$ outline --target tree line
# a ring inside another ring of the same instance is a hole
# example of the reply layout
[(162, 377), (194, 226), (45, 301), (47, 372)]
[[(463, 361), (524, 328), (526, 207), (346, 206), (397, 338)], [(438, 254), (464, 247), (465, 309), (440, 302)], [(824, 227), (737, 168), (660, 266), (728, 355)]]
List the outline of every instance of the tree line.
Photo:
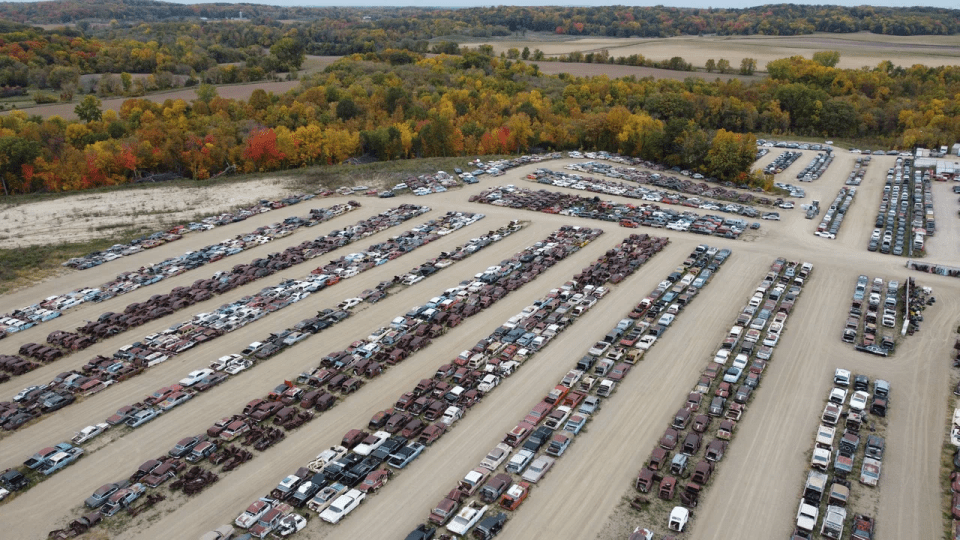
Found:
[(242, 10), (244, 19), (258, 22), (282, 20), (318, 21), (322, 24), (348, 29), (354, 25), (367, 25), (386, 31), (417, 32), (436, 37), (457, 31), (471, 35), (499, 35), (503, 32), (539, 31), (564, 34), (621, 37), (663, 37), (709, 33), (725, 35), (796, 35), (814, 32), (868, 32), (896, 35), (952, 35), (960, 31), (960, 17), (957, 10), (927, 7), (897, 7), (773, 4), (740, 9), (724, 8), (630, 7), (625, 6), (571, 7), (542, 6), (534, 7), (504, 6), (461, 9), (297, 7), (218, 3), (189, 5), (143, 0), (100, 1), (94, 0), (59, 0), (42, 2), (0, 4), (0, 19), (38, 24), (109, 22), (114, 21), (132, 23), (208, 19), (238, 19)]
[(0, 176), (6, 193), (73, 190), (129, 182), (141, 175), (172, 171), (201, 180), (232, 166), (249, 173), (335, 163), (365, 153), (384, 159), (510, 153), (539, 150), (606, 149), (701, 171), (709, 175), (740, 182), (749, 181), (756, 131), (788, 136), (860, 137), (901, 148), (952, 143), (960, 138), (960, 67), (898, 67), (887, 61), (872, 69), (844, 70), (833, 67), (838, 57), (826, 53), (815, 60), (794, 57), (770, 62), (766, 79), (749, 83), (691, 77), (683, 81), (628, 78), (545, 76), (532, 64), (471, 51), (428, 58), (402, 49), (346, 57), (319, 74), (303, 79), (299, 88), (280, 95), (256, 89), (248, 100), (223, 99), (213, 85), (200, 85), (196, 101), (128, 99), (118, 111), (103, 111), (97, 98), (88, 94), (76, 109), (80, 120), (46, 119), (17, 111), (0, 118)]

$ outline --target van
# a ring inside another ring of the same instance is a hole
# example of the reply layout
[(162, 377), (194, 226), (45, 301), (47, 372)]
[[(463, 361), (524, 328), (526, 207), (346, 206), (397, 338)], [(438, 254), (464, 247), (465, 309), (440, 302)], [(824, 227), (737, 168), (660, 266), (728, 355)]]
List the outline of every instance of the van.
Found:
[(476, 353), (472, 355), (467, 363), (467, 367), (472, 370), (476, 370), (481, 369), (486, 366), (486, 362), (484, 354)]

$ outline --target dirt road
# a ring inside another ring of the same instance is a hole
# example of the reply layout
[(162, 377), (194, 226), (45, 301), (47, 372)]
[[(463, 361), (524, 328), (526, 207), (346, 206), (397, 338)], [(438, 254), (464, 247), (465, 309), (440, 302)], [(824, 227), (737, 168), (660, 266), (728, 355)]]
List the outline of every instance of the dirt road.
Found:
[[(883, 359), (856, 353), (838, 340), (857, 274), (905, 280), (904, 259), (865, 251), (885, 173), (895, 158), (876, 157), (837, 238), (832, 241), (812, 236), (818, 220), (805, 220), (800, 210), (781, 211), (783, 222), (766, 222), (754, 242), (732, 241), (659, 230), (673, 242), (603, 300), (602, 309), (593, 310), (475, 408), (449, 433), (335, 529), (313, 518), (301, 538), (361, 538), (375, 531), (378, 538), (401, 538), (426, 516), (430, 509), (575, 362), (577, 358), (702, 241), (733, 249), (732, 258), (691, 308), (654, 347), (505, 528), (501, 539), (623, 537), (640, 523), (636, 515), (613, 512), (623, 496), (631, 492), (632, 479), (757, 282), (777, 255), (812, 262), (816, 268), (790, 319), (761, 387), (696, 515), (691, 539), (727, 539), (732, 531), (745, 538), (783, 538), (789, 533), (814, 428), (835, 367), (841, 366), (892, 382), (888, 447), (879, 493), (878, 538), (938, 538), (941, 528), (938, 465), (947, 405), (948, 355), (960, 301), (960, 280), (914, 273), (922, 285), (933, 286), (938, 303), (927, 311), (921, 332), (905, 341), (894, 357)], [(606, 223), (466, 203), (466, 198), (493, 183), (523, 185), (522, 176), (541, 165), (559, 170), (563, 161), (520, 168), (499, 179), (483, 178), (480, 185), (423, 198), (363, 199), (363, 209), (239, 256), (246, 260), (358, 220), (401, 201), (428, 204), (435, 210), (410, 225), (449, 210), (480, 211), (489, 217), (395, 262), (369, 271), (218, 340), (187, 353), (2, 440), (4, 461), (17, 462), (44, 445), (51, 444), (213, 359), (365, 289), (455, 245), (517, 217), (531, 220), (533, 225), (445, 272), (392, 296), (300, 346), (295, 347), (101, 449), (0, 508), (5, 539), (40, 538), (79, 513), (78, 504), (101, 484), (129, 474), (144, 460), (165, 452), (182, 436), (195, 433), (288, 377), (316, 364), (321, 356), (365, 335), (406, 310), (539, 239), (561, 224), (578, 223), (607, 230), (595, 242), (373, 381), (335, 408), (188, 502), (175, 497), (120, 534), (117, 538), (193, 538), (235, 517), (248, 504), (351, 428), (365, 425), (372, 413), (386, 407), (444, 360), (452, 358), (545, 292), (559, 285), (631, 231)], [(284, 217), (302, 214), (310, 206), (298, 205), (103, 265), (104, 274), (160, 259)], [(95, 349), (0, 386), (1, 397), (93, 356), (184, 318), (182, 313), (97, 345)], [(833, 201), (855, 158), (842, 150), (824, 178), (804, 185), (810, 200)], [(85, 317), (157, 294), (148, 288), (101, 305), (78, 308), (40, 332), (72, 327)], [(80, 271), (1, 299), (4, 305), (85, 284), (92, 277)], [(937, 260), (947, 264), (960, 262), (956, 241), (938, 243)], [(332, 258), (400, 232), (406, 224), (327, 255)], [(788, 183), (815, 153), (806, 154), (781, 175)], [(189, 273), (159, 285), (165, 290), (199, 278)], [(238, 263), (226, 259), (197, 271), (205, 275)], [(229, 299), (221, 298), (191, 308), (191, 313), (213, 308)], [(284, 272), (283, 277), (300, 276), (314, 266), (301, 265)], [(229, 293), (230, 299), (248, 293), (247, 288)], [(780, 154), (775, 148), (762, 163)]]

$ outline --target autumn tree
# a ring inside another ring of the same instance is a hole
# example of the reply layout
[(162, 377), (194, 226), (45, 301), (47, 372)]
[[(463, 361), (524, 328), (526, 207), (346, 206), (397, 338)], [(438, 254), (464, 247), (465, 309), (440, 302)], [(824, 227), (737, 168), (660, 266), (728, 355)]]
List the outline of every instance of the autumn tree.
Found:
[(718, 70), (721, 74), (726, 74), (730, 69), (730, 64), (728, 60), (722, 58), (717, 62), (716, 66)]
[(628, 155), (643, 157), (647, 158), (657, 154), (660, 149), (660, 139), (663, 134), (663, 122), (653, 119), (648, 114), (631, 114), (623, 126), (617, 137), (619, 145), (619, 151)]
[(83, 121), (88, 123), (102, 119), (102, 104), (99, 98), (93, 95), (86, 95), (83, 99), (74, 109), (75, 114)]
[(25, 168), (31, 167), (35, 159), (40, 155), (41, 145), (36, 141), (28, 140), (15, 136), (0, 137), (0, 179), (2, 183), (5, 195), (9, 195), (11, 190), (11, 183), (17, 183), (22, 176)]
[(202, 180), (208, 178), (210, 171), (215, 164), (213, 160), (215, 147), (212, 134), (202, 138), (192, 134), (187, 137), (182, 156), (191, 173), (191, 177), (196, 180)]
[(720, 129), (715, 134), (709, 146), (709, 150), (706, 155), (705, 164), (712, 175), (723, 180), (732, 180), (749, 169), (754, 160), (756, 152), (756, 137), (751, 134), (739, 134)]
[(215, 98), (218, 96), (218, 92), (216, 86), (209, 84), (204, 83), (197, 86), (196, 91), (197, 99), (202, 102), (208, 104)]
[(248, 172), (269, 170), (276, 168), (285, 157), (280, 151), (277, 146), (277, 137), (276, 133), (273, 129), (265, 128), (254, 130), (247, 138), (243, 153), (243, 157), (246, 161), (244, 169)]
[(834, 67), (838, 64), (841, 55), (839, 51), (818, 51), (813, 54), (813, 61), (825, 67)]
[(357, 116), (360, 112), (354, 100), (349, 98), (343, 98), (337, 104), (336, 111), (337, 117), (343, 120), (349, 120)]
[(716, 61), (712, 58), (707, 60), (705, 64), (705, 68), (708, 73), (712, 73), (716, 68)]
[(300, 69), (305, 57), (305, 47), (302, 41), (298, 37), (295, 31), (292, 34), (282, 38), (273, 44), (270, 48), (271, 54), (276, 58), (279, 67), (281, 71), (292, 71)]
[(757, 61), (753, 58), (743, 58), (741, 62), (740, 70), (740, 74), (745, 75), (753, 75), (756, 69)]

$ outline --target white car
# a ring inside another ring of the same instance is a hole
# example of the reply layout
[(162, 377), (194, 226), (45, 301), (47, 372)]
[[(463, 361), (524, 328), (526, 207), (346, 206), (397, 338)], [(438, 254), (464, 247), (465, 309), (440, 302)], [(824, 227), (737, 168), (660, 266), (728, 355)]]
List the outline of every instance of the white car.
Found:
[(252, 366), (253, 362), (249, 360), (243, 359), (242, 357), (237, 359), (232, 360), (228, 366), (224, 370), (224, 372), (230, 375), (234, 375)]
[(500, 443), (494, 448), (493, 448), (481, 462), (480, 465), (494, 472), (507, 458), (512, 450), (510, 446), (505, 443)]
[(690, 517), (690, 513), (687, 508), (680, 506), (676, 506), (672, 510), (669, 516), (668, 525), (668, 529), (673, 531), (682, 532)]
[(253, 342), (244, 349), (241, 353), (242, 355), (247, 356), (256, 352), (263, 347), (263, 342)]
[(770, 347), (774, 347), (777, 345), (779, 338), (779, 334), (770, 332), (772, 333), (768, 333), (762, 343), (766, 346)]
[(463, 409), (455, 406), (451, 406), (446, 409), (441, 418), (440, 421), (449, 427), (451, 425), (461, 418), (463, 414)]
[(88, 426), (76, 433), (72, 440), (73, 444), (81, 444), (90, 440), (97, 436), (108, 429), (109, 429), (110, 425), (106, 423), (102, 423), (94, 425)]
[(720, 349), (716, 354), (713, 360), (716, 363), (723, 365), (725, 365), (728, 360), (730, 355), (730, 351), (726, 349)]
[(344, 309), (349, 309), (354, 307), (362, 302), (362, 298), (348, 298), (339, 304), (337, 308)]
[(481, 519), (489, 507), (485, 505), (477, 509), (472, 505), (468, 505), (460, 510), (460, 511), (446, 526), (447, 530), (452, 533), (460, 535), (464, 535), (467, 531)]
[[(353, 451), (358, 454), (364, 456), (368, 456), (372, 453), (391, 437), (391, 433), (384, 431), (378, 431), (364, 440), (364, 442), (356, 446)], [(365, 442), (369, 439), (372, 442)]]
[(862, 411), (866, 408), (869, 397), (869, 393), (862, 391), (854, 392), (850, 399), (850, 408), (853, 410)]
[(221, 371), (231, 364), (230, 363), (236, 359), (242, 359), (242, 355), (234, 353), (227, 355), (223, 356), (211, 363), (209, 367), (217, 371)]
[(658, 324), (664, 326), (668, 326), (675, 320), (675, 315), (669, 313), (662, 315), (658, 321)]
[(261, 498), (250, 505), (245, 511), (236, 518), (235, 523), (239, 528), (247, 529), (254, 525), (261, 517), (272, 509), (275, 501), (267, 498)]
[(205, 368), (205, 369), (196, 370), (191, 372), (184, 378), (179, 381), (179, 384), (184, 387), (189, 387), (196, 384), (208, 376), (214, 373), (212, 369)]
[(540, 456), (529, 466), (522, 476), (522, 480), (533, 483), (537, 483), (546, 473), (551, 468), (555, 461), (554, 458), (547, 456)]
[(610, 346), (610, 343), (603, 341), (598, 341), (588, 352), (589, 354), (595, 356), (599, 356), (605, 353)]
[(487, 393), (489, 392), (498, 385), (500, 381), (499, 377), (493, 374), (488, 374), (483, 377), (477, 388), (480, 392)]
[(307, 524), (307, 519), (299, 514), (295, 513), (291, 513), (281, 519), (276, 532), (282, 537), (289, 536), (305, 528)]
[(747, 354), (743, 353), (739, 353), (736, 357), (733, 362), (732, 366), (742, 369), (746, 369), (749, 358)]
[(636, 348), (643, 350), (647, 350), (657, 341), (657, 336), (653, 335), (645, 335), (639, 339), (635, 345)]
[(320, 514), (320, 518), (330, 523), (335, 524), (357, 507), (365, 497), (365, 494), (355, 489), (351, 490), (337, 498), (333, 503)]

